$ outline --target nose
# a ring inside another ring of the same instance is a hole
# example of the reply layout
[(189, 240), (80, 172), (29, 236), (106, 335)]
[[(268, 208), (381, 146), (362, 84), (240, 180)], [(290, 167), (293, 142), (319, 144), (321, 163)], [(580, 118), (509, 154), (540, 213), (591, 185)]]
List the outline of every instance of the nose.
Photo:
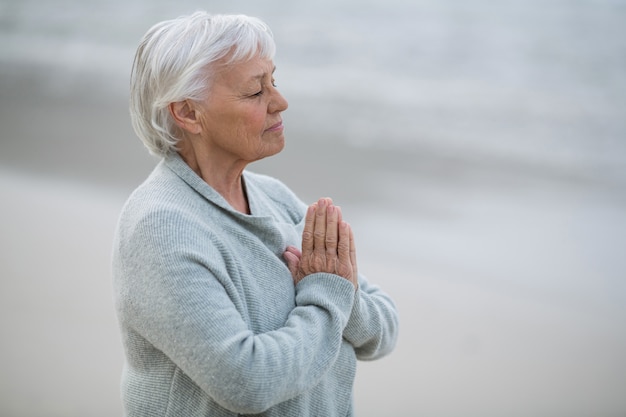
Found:
[(271, 113), (282, 112), (288, 108), (288, 102), (280, 92), (275, 88), (273, 88), (273, 95), (268, 108), (268, 112)]

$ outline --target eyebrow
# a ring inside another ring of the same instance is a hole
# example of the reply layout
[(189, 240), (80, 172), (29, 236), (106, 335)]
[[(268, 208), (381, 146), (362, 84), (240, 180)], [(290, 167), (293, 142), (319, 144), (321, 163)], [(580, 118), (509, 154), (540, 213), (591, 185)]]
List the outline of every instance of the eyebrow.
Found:
[[(264, 78), (264, 77), (268, 74), (264, 72), (264, 73), (259, 74), (254, 76), (249, 79), (253, 80), (256, 80)], [(276, 66), (274, 66), (271, 73), (273, 75), (276, 70)]]

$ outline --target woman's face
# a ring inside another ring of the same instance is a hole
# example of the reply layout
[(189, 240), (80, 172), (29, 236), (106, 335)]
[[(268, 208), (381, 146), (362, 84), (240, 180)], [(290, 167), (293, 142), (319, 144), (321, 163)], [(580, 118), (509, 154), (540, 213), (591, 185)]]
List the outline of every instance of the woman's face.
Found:
[(257, 57), (250, 60), (224, 67), (214, 77), (207, 99), (200, 104), (200, 113), (202, 128), (202, 138), (214, 156), (249, 163), (276, 154), (284, 148), (284, 136), (281, 112), (287, 109), (288, 103), (275, 87), (273, 75), (275, 67), (272, 60)]

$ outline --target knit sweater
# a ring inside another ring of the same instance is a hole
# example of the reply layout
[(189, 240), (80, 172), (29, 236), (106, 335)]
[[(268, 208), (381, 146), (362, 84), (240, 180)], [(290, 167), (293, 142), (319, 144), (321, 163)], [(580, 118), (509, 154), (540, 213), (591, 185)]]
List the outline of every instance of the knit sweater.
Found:
[(395, 306), (388, 296), (360, 275), (358, 291), (347, 279), (328, 273), (312, 273), (295, 285), (282, 256), (287, 245), (300, 246), (306, 206), (284, 185), (276, 179), (246, 171), (242, 174), (252, 215), (238, 213), (213, 189), (190, 169), (177, 154), (161, 161), (145, 182), (135, 190), (123, 208), (116, 233), (113, 254), (114, 297), (126, 358), (122, 379), (122, 400), (127, 417), (158, 417), (232, 416), (244, 414), (259, 414), (263, 416), (353, 416), (352, 391), (357, 359), (372, 360), (387, 354), (395, 345), (398, 324)]

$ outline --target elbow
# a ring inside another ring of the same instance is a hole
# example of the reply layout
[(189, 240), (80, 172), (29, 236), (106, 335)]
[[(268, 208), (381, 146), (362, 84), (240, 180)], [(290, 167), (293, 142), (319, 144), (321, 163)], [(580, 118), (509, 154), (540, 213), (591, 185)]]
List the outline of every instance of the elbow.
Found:
[(387, 343), (382, 343), (376, 346), (367, 345), (359, 348), (355, 348), (355, 353), (358, 360), (365, 361), (373, 361), (385, 357), (393, 351), (395, 347), (395, 340)]
[(383, 338), (383, 342), (379, 348), (378, 353), (374, 359), (381, 358), (391, 353), (395, 348), (397, 344), (398, 337), (399, 331), (399, 324), (397, 315), (395, 315), (387, 327), (385, 336)]
[(395, 348), (397, 343), (399, 330), (398, 332), (399, 325), (397, 316), (394, 316), (382, 330), (378, 337), (370, 339), (370, 342), (358, 347), (355, 347), (355, 352), (358, 360), (367, 361), (373, 361), (384, 357), (390, 354)]

